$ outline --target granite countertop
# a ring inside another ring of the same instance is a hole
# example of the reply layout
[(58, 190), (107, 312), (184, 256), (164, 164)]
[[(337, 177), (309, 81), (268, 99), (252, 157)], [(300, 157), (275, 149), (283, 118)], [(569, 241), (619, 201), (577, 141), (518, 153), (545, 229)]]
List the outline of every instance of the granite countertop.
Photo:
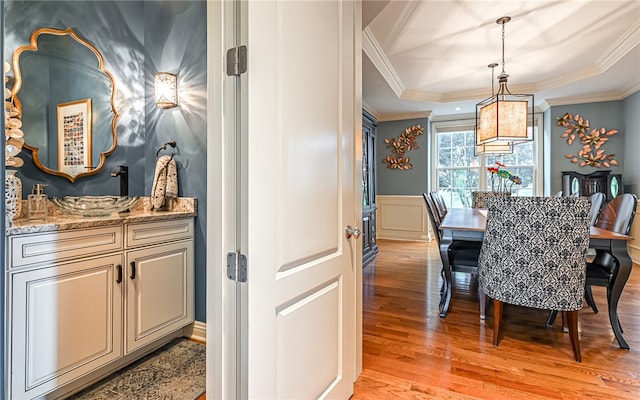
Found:
[(16, 218), (11, 224), (6, 226), (5, 235), (7, 236), (31, 233), (50, 232), (74, 229), (110, 226), (128, 223), (150, 222), (197, 216), (197, 200), (193, 198), (183, 198), (171, 199), (170, 211), (159, 211), (151, 210), (151, 202), (149, 197), (141, 197), (131, 208), (129, 213), (115, 213), (109, 216), (102, 216), (90, 217), (64, 213), (50, 201), (48, 205), (48, 217), (46, 221), (30, 221), (25, 217), (26, 201), (23, 201), (22, 214), (20, 218)]

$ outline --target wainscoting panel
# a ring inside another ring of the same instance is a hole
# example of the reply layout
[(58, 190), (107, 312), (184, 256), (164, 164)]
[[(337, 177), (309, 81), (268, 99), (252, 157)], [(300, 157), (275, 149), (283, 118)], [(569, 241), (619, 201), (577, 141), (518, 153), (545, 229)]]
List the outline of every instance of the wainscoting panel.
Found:
[(422, 196), (376, 195), (377, 211), (377, 239), (430, 241), (430, 224), (426, 212), (426, 206)]
[(632, 259), (635, 264), (640, 264), (640, 205), (638, 205), (635, 216), (630, 233), (630, 236), (634, 237), (636, 240), (629, 241), (627, 245), (628, 251)]

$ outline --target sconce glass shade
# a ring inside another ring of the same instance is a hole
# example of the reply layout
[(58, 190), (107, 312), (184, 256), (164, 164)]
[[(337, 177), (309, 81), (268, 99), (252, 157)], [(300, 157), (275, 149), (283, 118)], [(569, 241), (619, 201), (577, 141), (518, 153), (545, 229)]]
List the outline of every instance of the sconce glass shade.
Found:
[(162, 108), (170, 108), (178, 106), (177, 77), (177, 75), (165, 72), (159, 72), (155, 74), (155, 99), (157, 107)]

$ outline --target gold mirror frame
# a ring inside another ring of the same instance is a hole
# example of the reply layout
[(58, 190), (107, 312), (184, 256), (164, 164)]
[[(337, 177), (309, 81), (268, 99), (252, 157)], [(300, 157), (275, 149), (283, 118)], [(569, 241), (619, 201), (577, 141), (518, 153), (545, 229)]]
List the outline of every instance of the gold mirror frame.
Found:
[[(22, 74), (19, 63), (21, 54), (26, 51), (38, 52), (38, 37), (44, 34), (61, 36), (68, 35), (76, 41), (90, 50), (97, 57), (98, 63), (98, 70), (104, 73), (111, 82), (111, 87), (110, 106), (113, 116), (111, 124), (112, 140), (112, 146), (106, 151), (100, 153), (100, 161), (98, 165), (86, 172), (83, 172), (73, 175), (57, 170), (52, 169), (42, 164), (38, 156), (40, 148), (29, 145), (25, 139), (24, 147), (32, 151), (32, 158), (35, 165), (41, 170), (49, 174), (64, 177), (73, 183), (81, 177), (88, 176), (96, 174), (102, 170), (106, 163), (106, 156), (114, 152), (117, 146), (117, 136), (116, 125), (119, 114), (115, 107), (116, 83), (111, 73), (104, 68), (104, 58), (98, 49), (92, 44), (77, 35), (73, 29), (69, 28), (62, 30), (51, 28), (41, 28), (34, 31), (31, 36), (29, 45), (19, 47), (14, 53), (12, 59), (14, 74), (14, 84), (11, 92), (20, 114), (18, 118), (22, 118), (22, 105), (19, 99), (18, 94), (22, 86)], [(53, 133), (47, 131), (47, 135), (56, 134), (58, 132)], [(28, 136), (28, 132), (25, 132), (25, 136)]]

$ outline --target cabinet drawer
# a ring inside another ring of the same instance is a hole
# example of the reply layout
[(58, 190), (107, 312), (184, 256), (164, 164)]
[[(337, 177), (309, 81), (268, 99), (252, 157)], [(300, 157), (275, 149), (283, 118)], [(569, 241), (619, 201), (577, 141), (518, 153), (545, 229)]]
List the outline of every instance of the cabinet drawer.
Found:
[(155, 244), (163, 242), (192, 238), (194, 229), (193, 218), (182, 219), (136, 224), (128, 224), (126, 227), (126, 247), (129, 248), (146, 245)]
[(31, 264), (44, 263), (55, 263), (66, 260), (120, 250), (123, 248), (122, 231), (122, 226), (98, 228), (68, 231), (52, 232), (38, 234), (9, 237), (9, 250), (10, 268), (16, 268)]

